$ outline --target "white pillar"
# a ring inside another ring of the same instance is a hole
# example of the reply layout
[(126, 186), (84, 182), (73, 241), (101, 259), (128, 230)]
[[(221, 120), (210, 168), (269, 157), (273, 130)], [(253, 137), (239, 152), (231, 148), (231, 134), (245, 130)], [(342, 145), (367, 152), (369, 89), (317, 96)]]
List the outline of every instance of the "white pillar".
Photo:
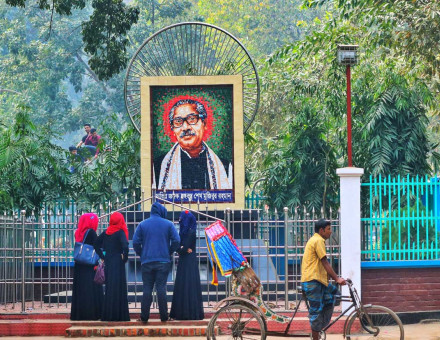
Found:
[[(360, 215), (361, 211), (360, 206), (360, 177), (364, 174), (364, 169), (351, 167), (337, 169), (337, 173), (340, 178), (340, 221), (341, 257), (341, 276), (344, 278), (350, 278), (353, 282), (360, 296), (361, 292), (361, 228)], [(349, 295), (348, 290), (346, 286), (343, 289), (343, 295)], [(344, 302), (343, 309), (348, 307), (350, 303)]]

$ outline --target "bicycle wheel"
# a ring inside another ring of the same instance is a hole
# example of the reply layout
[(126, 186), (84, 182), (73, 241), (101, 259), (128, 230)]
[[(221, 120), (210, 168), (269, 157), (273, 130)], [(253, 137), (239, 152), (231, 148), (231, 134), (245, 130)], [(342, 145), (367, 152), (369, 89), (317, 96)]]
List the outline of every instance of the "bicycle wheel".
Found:
[(222, 308), (213, 316), (208, 325), (207, 332), (206, 332), (208, 340), (244, 339), (265, 340), (266, 337), (264, 323), (260, 316), (254, 311), (248, 307), (241, 305), (229, 305)]
[(391, 310), (387, 307), (371, 305), (373, 306), (364, 306), (364, 312), (357, 313), (352, 316), (347, 325), (346, 334), (346, 339), (352, 340), (367, 339), (385, 339), (404, 340), (404, 329), (400, 318)]

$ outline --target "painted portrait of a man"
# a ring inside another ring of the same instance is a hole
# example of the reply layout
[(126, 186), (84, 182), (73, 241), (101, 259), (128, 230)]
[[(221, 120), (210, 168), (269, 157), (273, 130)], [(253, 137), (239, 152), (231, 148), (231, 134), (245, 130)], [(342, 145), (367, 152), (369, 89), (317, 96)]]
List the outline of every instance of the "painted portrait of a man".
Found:
[(244, 183), (243, 93), (242, 75), (203, 76), (141, 77), (141, 184), (145, 193), (167, 202), (186, 204), (193, 203), (205, 204), (210, 208), (220, 208), (232, 207), (242, 209), (244, 205), (245, 190)]
[(208, 141), (215, 130), (215, 119), (213, 110), (209, 102), (203, 96), (187, 95), (180, 95), (173, 98), (165, 104), (162, 118), (164, 131), (173, 144), (167, 153), (154, 159), (153, 186), (160, 190), (182, 190), (186, 189), (205, 190), (233, 189), (233, 166), (231, 161), (220, 156), (210, 147)]

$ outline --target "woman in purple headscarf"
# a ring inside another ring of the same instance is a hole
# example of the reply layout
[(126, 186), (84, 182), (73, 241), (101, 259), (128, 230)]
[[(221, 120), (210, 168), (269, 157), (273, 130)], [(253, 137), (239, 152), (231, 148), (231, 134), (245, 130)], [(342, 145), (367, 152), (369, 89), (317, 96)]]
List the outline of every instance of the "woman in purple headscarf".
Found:
[(181, 240), (180, 247), (178, 251), (179, 255), (179, 259), (176, 276), (173, 295), (172, 305), (169, 318), (179, 320), (202, 320), (204, 317), (203, 305), (200, 280), (200, 276), (196, 251), (197, 225), (196, 220), (193, 214), (186, 210), (182, 212), (179, 218), (180, 230), (179, 234)]

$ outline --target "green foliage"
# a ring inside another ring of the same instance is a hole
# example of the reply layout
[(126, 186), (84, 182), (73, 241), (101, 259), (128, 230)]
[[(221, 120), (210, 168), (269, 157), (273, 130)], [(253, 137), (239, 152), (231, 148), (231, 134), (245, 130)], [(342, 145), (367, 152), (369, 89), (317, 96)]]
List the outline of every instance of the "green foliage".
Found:
[[(89, 61), (91, 68), (101, 80), (107, 80), (113, 75), (119, 73), (125, 66), (128, 59), (127, 55), (126, 46), (128, 42), (126, 35), (132, 26), (138, 19), (139, 10), (134, 7), (127, 7), (122, 0), (92, 0), (93, 13), (88, 20), (83, 20), (82, 24), (83, 28), (82, 32), (85, 52), (91, 53), (91, 57)], [(46, 0), (39, 0), (37, 4), (39, 9), (52, 12), (49, 22), (50, 29), (49, 34), (51, 33), (53, 16), (54, 12), (60, 15), (72, 15), (72, 9), (78, 9), (83, 10), (86, 6), (85, 0), (67, 0), (50, 2)], [(5, 0), (8, 5), (19, 7), (26, 7), (26, 0)]]
[[(137, 131), (131, 127), (121, 132), (117, 117), (108, 118), (104, 129), (102, 141), (99, 146), (103, 151), (96, 161), (90, 164), (83, 164), (70, 158), (66, 151), (52, 143), (55, 136), (49, 126), (37, 128), (29, 118), (29, 108), (21, 104), (17, 109), (15, 123), (7, 129), (3, 129), (0, 138), (0, 210), (15, 208), (38, 211), (42, 206), (43, 202), (49, 202), (59, 198), (71, 198), (95, 206), (108, 201), (114, 202), (118, 196), (126, 192), (132, 193), (139, 189), (140, 183), (140, 140)], [(75, 171), (71, 174), (68, 169), (74, 165)], [(137, 192), (138, 199), (141, 194)]]
[(128, 7), (124, 4), (122, 0), (93, 0), (92, 4), (94, 11), (92, 15), (88, 21), (82, 23), (83, 32), (84, 50), (92, 55), (89, 61), (90, 66), (100, 79), (104, 80), (108, 80), (115, 74), (119, 73), (125, 66), (128, 60), (126, 49), (128, 41), (126, 35), (130, 29), (133, 23), (136, 23), (139, 13), (139, 9)]
[[(356, 106), (358, 115), (364, 116), (365, 131), (356, 129), (365, 133), (364, 137), (358, 134), (357, 139), (361, 141), (364, 147), (360, 143), (356, 143), (357, 149), (363, 151), (365, 172), (376, 176), (380, 174), (393, 175), (420, 175), (430, 173), (431, 168), (428, 162), (429, 153), (433, 152), (432, 162), (438, 164), (438, 156), (434, 151), (435, 145), (430, 144), (427, 138), (427, 108), (426, 103), (430, 101), (432, 97), (424, 84), (419, 82), (411, 85), (403, 75), (395, 73), (394, 64), (377, 70), (371, 70), (372, 73), (357, 82), (357, 86), (365, 86), (369, 89), (361, 95)], [(376, 81), (367, 83), (362, 84), (365, 79), (375, 79)]]
[(29, 106), (19, 105), (16, 111), (16, 118), (13, 125), (8, 129), (2, 129), (0, 139), (0, 208), (3, 210), (14, 207), (29, 210), (40, 207), (43, 201), (57, 198), (59, 192), (67, 188), (68, 171), (65, 166), (65, 152), (50, 141), (53, 135), (48, 127), (42, 127), (36, 128), (29, 118)]
[(425, 75), (433, 77), (427, 81), (434, 81), (438, 83), (440, 61), (438, 57), (440, 53), (438, 42), (440, 38), (440, 5), (439, 1), (423, 0), (414, 1), (400, 0), (365, 0), (361, 1), (345, 0), (337, 0), (342, 16), (366, 27), (366, 36), (372, 45), (381, 49), (383, 54), (390, 54), (404, 56), (412, 67), (423, 65)]
[[(329, 15), (325, 20), (315, 21), (311, 35), (296, 43), (287, 45), (277, 51), (267, 61), (262, 73), (264, 91), (261, 112), (251, 132), (265, 141), (257, 152), (254, 142), (250, 145), (251, 153), (260, 152), (263, 162), (253, 159), (249, 165), (256, 170), (252, 176), (255, 180), (266, 176), (265, 195), (271, 199), (274, 206), (280, 209), (284, 200), (292, 208), (302, 204), (317, 208), (321, 205), (337, 208), (338, 187), (325, 185), (326, 181), (337, 184), (336, 168), (346, 166), (347, 139), (346, 132), (346, 85), (345, 68), (336, 62), (336, 46), (342, 41), (348, 44), (360, 41), (366, 44), (361, 46), (360, 65), (352, 68), (352, 89), (353, 161), (354, 165), (365, 169), (365, 176), (380, 174), (426, 174), (438, 165), (438, 155), (435, 151), (436, 145), (427, 139), (427, 107), (432, 104), (433, 97), (425, 82), (417, 77), (419, 69), (408, 72), (402, 59), (390, 58), (379, 62), (375, 49), (369, 49), (363, 26), (358, 27), (343, 19), (337, 20)], [(316, 168), (321, 172), (321, 177), (314, 176), (312, 170)], [(316, 164), (316, 159), (329, 160)], [(300, 127), (305, 127), (312, 126), (304, 131)], [(313, 112), (305, 116), (305, 112)], [(322, 131), (326, 131), (324, 139)]]
[(115, 202), (117, 197), (127, 192), (130, 194), (137, 191), (137, 198), (140, 197), (139, 189), (140, 185), (140, 140), (139, 135), (135, 129), (130, 125), (127, 129), (121, 132), (117, 117), (113, 115), (111, 119), (107, 119), (99, 146), (100, 150), (105, 150), (92, 165), (79, 166), (75, 172), (68, 178), (69, 189), (62, 196), (71, 198), (95, 206), (110, 201)]
[[(300, 205), (305, 205), (309, 208), (321, 209), (321, 207), (327, 208), (336, 204), (334, 193), (337, 189), (337, 179), (334, 172), (328, 171), (335, 168), (336, 162), (334, 151), (328, 137), (328, 127), (320, 114), (312, 104), (305, 98), (294, 119), (285, 119), (286, 130), (279, 134), (275, 140), (270, 140), (266, 142), (267, 154), (262, 165), (266, 169), (263, 173), (265, 177), (264, 192), (269, 199), (271, 206), (276, 208), (280, 211), (285, 206), (294, 208)], [(328, 203), (329, 198), (333, 202)]]
[(203, 21), (219, 26), (227, 30), (236, 36), (250, 52), (252, 56), (257, 57), (266, 56), (285, 44), (299, 40), (305, 36), (309, 31), (308, 24), (313, 21), (316, 17), (323, 16), (327, 7), (314, 9), (305, 11), (301, 11), (301, 0), (250, 0), (246, 1), (222, 0), (197, 0), (197, 13), (203, 17)]

